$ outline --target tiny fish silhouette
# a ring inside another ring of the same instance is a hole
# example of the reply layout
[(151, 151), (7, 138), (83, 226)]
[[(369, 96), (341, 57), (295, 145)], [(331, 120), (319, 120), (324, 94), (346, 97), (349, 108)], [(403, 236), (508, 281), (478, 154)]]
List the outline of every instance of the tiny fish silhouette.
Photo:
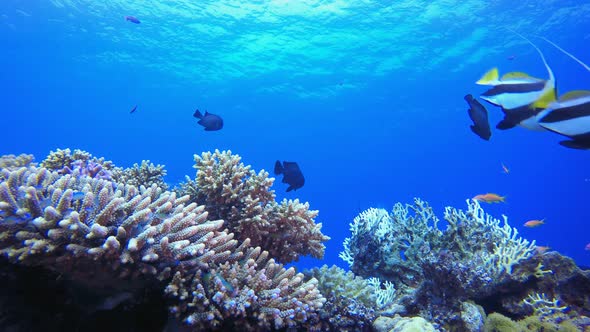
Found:
[(135, 112), (138, 106), (136, 105), (131, 109), (130, 114), (131, 114)]
[(501, 163), (502, 169), (504, 174), (509, 174), (510, 172), (510, 170), (505, 164)]
[(140, 20), (133, 16), (125, 16), (125, 20), (136, 24), (140, 24), (141, 22)]
[(193, 115), (195, 118), (199, 119), (198, 124), (204, 127), (206, 131), (215, 131), (219, 130), (223, 128), (223, 120), (220, 116), (213, 114), (207, 112), (207, 110), (203, 116), (197, 108)]
[(303, 175), (297, 163), (295, 162), (291, 162), (283, 161), (282, 165), (281, 162), (277, 160), (275, 164), (274, 171), (275, 175), (283, 174), (282, 183), (290, 184), (286, 191), (296, 190), (300, 188), (304, 185), (305, 180)]
[(541, 255), (545, 253), (546, 252), (551, 249), (549, 246), (535, 246), (535, 250), (537, 254)]

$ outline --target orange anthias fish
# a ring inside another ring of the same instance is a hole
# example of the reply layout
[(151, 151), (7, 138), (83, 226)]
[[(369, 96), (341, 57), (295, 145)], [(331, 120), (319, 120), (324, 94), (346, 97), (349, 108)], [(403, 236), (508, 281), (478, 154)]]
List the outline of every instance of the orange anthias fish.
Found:
[(536, 227), (540, 226), (544, 224), (544, 219), (540, 220), (530, 220), (524, 223), (524, 226), (532, 228), (532, 227)]
[(488, 203), (495, 203), (504, 202), (505, 200), (505, 196), (501, 196), (497, 194), (493, 193), (487, 193), (485, 194), (480, 194), (473, 197), (474, 200), (481, 201)]
[(537, 254), (541, 255), (545, 253), (546, 251), (550, 250), (550, 247), (548, 246), (535, 246), (535, 250)]
[(502, 165), (501, 163), (502, 169), (505, 174), (509, 174), (510, 172), (509, 168), (502, 163)]

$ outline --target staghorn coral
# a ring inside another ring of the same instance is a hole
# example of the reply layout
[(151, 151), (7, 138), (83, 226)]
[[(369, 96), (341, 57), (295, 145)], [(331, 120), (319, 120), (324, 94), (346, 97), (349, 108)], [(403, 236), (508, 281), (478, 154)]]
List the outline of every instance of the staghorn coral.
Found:
[(167, 173), (163, 165), (155, 165), (148, 160), (143, 160), (140, 166), (136, 162), (132, 167), (124, 169), (120, 168), (115, 168), (112, 173), (113, 180), (120, 183), (130, 184), (136, 186), (142, 186), (150, 187), (155, 184), (157, 186), (165, 190), (168, 189), (168, 185), (164, 182), (164, 177)]
[(554, 298), (550, 299), (543, 293), (537, 293), (533, 294), (529, 294), (523, 301), (523, 303), (529, 306), (533, 309), (534, 315), (538, 316), (543, 317), (555, 316), (561, 314), (569, 308), (566, 306), (559, 306), (559, 300)]
[(232, 234), (221, 230), (223, 220), (210, 221), (203, 206), (188, 202), (189, 196), (177, 197), (176, 193), (164, 191), (155, 185), (148, 188), (131, 186), (85, 176), (52, 172), (44, 168), (27, 167), (14, 170), (3, 169), (0, 174), (0, 253), (14, 264), (43, 267), (58, 273), (92, 288), (111, 288), (116, 292), (144, 287), (154, 281), (166, 284), (165, 292), (171, 299), (170, 311), (193, 330), (210, 329), (241, 321), (246, 329), (257, 330), (317, 324), (317, 312), (325, 300), (317, 289), (315, 279), (304, 282), (302, 276), (268, 258), (269, 254), (259, 248), (251, 248), (248, 238), (239, 245)]
[(368, 281), (360, 277), (356, 276), (350, 271), (346, 272), (342, 269), (336, 266), (329, 267), (325, 265), (320, 268), (316, 268), (306, 271), (305, 274), (308, 278), (316, 278), (318, 281), (318, 287), (320, 291), (326, 298), (326, 302), (320, 312), (320, 324), (314, 328), (324, 331), (328, 330), (333, 331), (370, 331), (372, 327), (372, 323), (376, 316), (373, 308), (376, 307), (376, 290)]
[(319, 211), (309, 210), (309, 203), (302, 204), (297, 200), (284, 200), (280, 203), (276, 203), (274, 192), (270, 189), (274, 181), (266, 171), (262, 170), (257, 174), (241, 162), (241, 158), (228, 151), (221, 152), (217, 150), (213, 153), (207, 151), (200, 156), (195, 155), (195, 167), (198, 173), (194, 181), (189, 179), (177, 190), (181, 194), (191, 195), (191, 201), (204, 205), (212, 217), (225, 220), (225, 226), (240, 240), (250, 239), (252, 244), (268, 251), (274, 259), (283, 263), (295, 261), (302, 255), (310, 255), (322, 259), (325, 247), (323, 243), (330, 238), (321, 233), (321, 223), (315, 224), (314, 219)]
[(34, 156), (29, 154), (21, 154), (17, 156), (11, 154), (7, 155), (0, 156), (0, 169), (5, 168), (14, 168), (25, 167), (33, 164)]
[(503, 224), (483, 212), (478, 202), (474, 200), (467, 200), (468, 208), (467, 212), (461, 211), (448, 207), (445, 211), (445, 219), (449, 224), (444, 232), (437, 228), (438, 219), (428, 204), (416, 198), (413, 206), (396, 203), (391, 214), (382, 209), (370, 209), (360, 214), (351, 224), (352, 237), (344, 241), (345, 250), (339, 256), (351, 265), (352, 270), (366, 277), (377, 276), (392, 281), (396, 284), (414, 286), (425, 280), (424, 267), (433, 261), (447, 260), (458, 267), (476, 270), (485, 279), (499, 280), (512, 274), (513, 266), (535, 254), (534, 241), (530, 242), (517, 236), (518, 232), (508, 224), (505, 216)]

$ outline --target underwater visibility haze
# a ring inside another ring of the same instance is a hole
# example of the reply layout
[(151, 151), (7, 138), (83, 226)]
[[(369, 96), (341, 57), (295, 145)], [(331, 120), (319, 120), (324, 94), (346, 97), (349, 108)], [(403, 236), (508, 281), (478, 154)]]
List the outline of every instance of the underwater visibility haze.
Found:
[[(445, 0), (263, 0), (175, 1), (1, 0), (0, 5), (0, 106), (3, 122), (0, 155), (13, 155), (1, 163), (0, 216), (2, 255), (12, 265), (45, 268), (50, 259), (36, 260), (35, 255), (58, 257), (59, 247), (81, 261), (80, 266), (95, 271), (84, 254), (135, 266), (116, 271), (124, 276), (155, 275), (166, 285), (167, 311), (179, 319), (180, 324), (166, 329), (232, 329), (234, 322), (244, 329), (390, 330), (372, 321), (379, 316), (394, 320), (390, 325), (424, 324), (423, 330), (492, 331), (492, 325), (504, 318), (522, 326), (525, 319), (582, 329), (590, 327), (590, 278), (584, 270), (590, 263), (590, 105), (590, 71), (559, 48), (590, 64), (590, 4), (580, 0), (517, 1)], [(445, 272), (463, 276), (453, 268), (467, 271), (453, 304), (444, 308), (425, 284)], [(336, 301), (326, 291), (334, 275), (371, 291), (345, 293)], [(272, 280), (290, 279), (289, 287), (306, 288), (307, 295), (283, 289), (286, 283), (244, 285), (239, 276), (254, 275)], [(520, 281), (532, 287), (506, 304), (493, 296)], [(485, 311), (478, 326), (469, 328), (464, 312), (479, 312), (471, 304)], [(90, 277), (70, 271), (71, 263), (49, 270), (81, 281)], [(554, 269), (565, 266), (579, 278), (574, 288)], [(491, 267), (482, 275), (468, 269), (468, 262)], [(393, 304), (406, 308), (388, 316), (379, 311)], [(115, 302), (106, 311), (133, 297), (104, 295)], [(193, 288), (201, 290), (208, 301), (188, 296)], [(561, 263), (564, 255), (573, 259), (577, 266)], [(342, 324), (326, 321), (338, 312)], [(253, 252), (248, 241), (270, 254)], [(342, 270), (316, 269), (325, 264)], [(499, 221), (487, 220), (481, 209)]]

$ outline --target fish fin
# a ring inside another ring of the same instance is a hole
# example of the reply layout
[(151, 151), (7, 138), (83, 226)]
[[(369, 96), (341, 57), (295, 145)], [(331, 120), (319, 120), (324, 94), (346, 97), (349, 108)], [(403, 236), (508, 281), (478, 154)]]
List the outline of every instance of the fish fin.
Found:
[(542, 52), (534, 43), (527, 38), (521, 34), (509, 28), (507, 28), (508, 30), (517, 35), (533, 46), (540, 56), (546, 69), (548, 73), (549, 77), (548, 81), (552, 81), (551, 82), (553, 86), (551, 87), (554, 91), (555, 87), (555, 78), (554, 74), (552, 70), (548, 64), (543, 53)]
[(573, 149), (584, 150), (589, 150), (590, 148), (590, 142), (581, 141), (573, 140), (563, 140), (565, 141), (560, 141), (559, 144), (565, 147)]
[(274, 169), (274, 173), (275, 175), (279, 175), (283, 173), (283, 167), (280, 161), (278, 159), (275, 163)]
[(471, 131), (479, 137), (484, 140), (489, 141), (489, 140), (491, 136), (486, 138), (485, 136), (488, 136), (481, 133), (480, 133), (475, 125), (470, 125), (470, 127)]
[(539, 108), (544, 109), (548, 108), (550, 104), (554, 103), (557, 99), (556, 95), (556, 91), (554, 87), (549, 89), (540, 97), (540, 98), (528, 106), (531, 108)]
[(543, 39), (547, 42), (552, 45), (560, 51), (565, 54), (572, 59), (577, 62), (582, 66), (588, 71), (590, 72), (590, 67), (580, 60), (570, 53), (566, 51), (562, 48), (553, 42), (546, 38), (541, 36), (538, 36), (538, 37)]
[(204, 118), (203, 117), (203, 116), (198, 109), (196, 109), (193, 115), (193, 117), (200, 119)]
[(568, 92), (558, 98), (560, 102), (564, 101), (571, 100), (583, 97), (587, 97), (590, 96), (590, 91), (588, 90), (575, 90)]
[(523, 72), (510, 72), (503, 75), (500, 80), (504, 80), (511, 79), (520, 78), (535, 79), (540, 80), (542, 79), (535, 78)]
[(490, 70), (483, 75), (476, 83), (476, 84), (481, 85), (493, 85), (498, 83), (499, 77), (499, 73), (498, 68), (495, 67)]
[(208, 114), (208, 110), (207, 112), (206, 110), (204, 115), (206, 116), (210, 114), (209, 112)]
[(290, 192), (291, 191), (296, 189), (294, 187), (290, 185), (287, 189), (286, 192)]
[(207, 127), (206, 126), (204, 130), (207, 131), (216, 131), (217, 129)]

